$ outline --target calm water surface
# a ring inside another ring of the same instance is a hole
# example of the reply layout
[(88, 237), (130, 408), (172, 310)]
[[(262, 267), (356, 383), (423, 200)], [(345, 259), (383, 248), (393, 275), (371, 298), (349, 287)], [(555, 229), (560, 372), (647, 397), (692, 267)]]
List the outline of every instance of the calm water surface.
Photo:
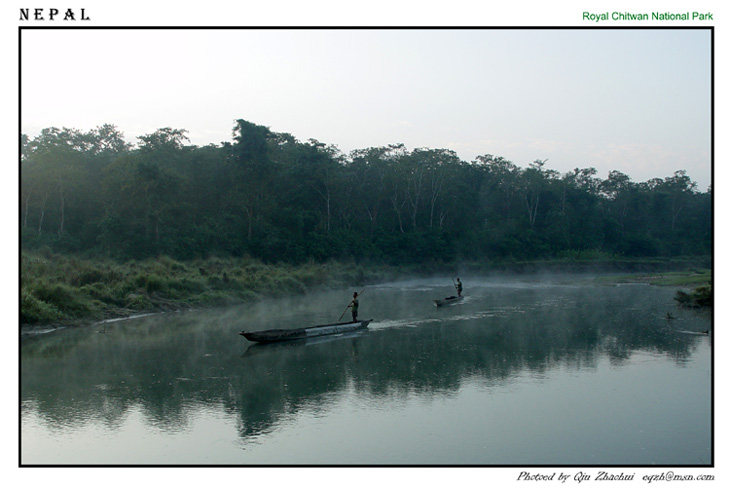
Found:
[(360, 317), (375, 320), (365, 332), (273, 345), (250, 344), (238, 331), (310, 325), (337, 321), (353, 290), (317, 293), (222, 310), (165, 314), (37, 335), (21, 340), (21, 464), (290, 465), (709, 465), (712, 461), (712, 335), (697, 334), (712, 328), (710, 316), (675, 308), (674, 289), (640, 285), (599, 285), (586, 276), (565, 277), (463, 278), (466, 298), (462, 303), (436, 309), (431, 300), (453, 294), (451, 279), (427, 279), (368, 287), (360, 300)]

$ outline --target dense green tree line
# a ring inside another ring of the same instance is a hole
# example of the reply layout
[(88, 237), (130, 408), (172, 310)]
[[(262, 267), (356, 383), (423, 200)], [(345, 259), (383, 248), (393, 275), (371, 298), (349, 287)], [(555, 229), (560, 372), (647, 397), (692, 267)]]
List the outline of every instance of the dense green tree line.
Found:
[(712, 191), (701, 192), (682, 169), (669, 176), (638, 183), (622, 172), (613, 171), (603, 180), (592, 167), (561, 174), (539, 160), (522, 169), (504, 158), (486, 154), (465, 163), (451, 149), (407, 149), (401, 144), (360, 149), (344, 155), (337, 147), (312, 140), (306, 142), (241, 119), (234, 125), (232, 142), (200, 147), (190, 144), (185, 130), (166, 128), (140, 137), (137, 145), (128, 144), (117, 127), (107, 124), (86, 133), (72, 129), (47, 128), (34, 138), (22, 135), (20, 214), (22, 245), (27, 248), (49, 246), (52, 250), (133, 260), (162, 255), (183, 259), (211, 256), (249, 256), (268, 261), (300, 262), (333, 259), (367, 259), (394, 264), (417, 263), (426, 261), (540, 259), (561, 257), (626, 255), (631, 257), (709, 255), (712, 247)]

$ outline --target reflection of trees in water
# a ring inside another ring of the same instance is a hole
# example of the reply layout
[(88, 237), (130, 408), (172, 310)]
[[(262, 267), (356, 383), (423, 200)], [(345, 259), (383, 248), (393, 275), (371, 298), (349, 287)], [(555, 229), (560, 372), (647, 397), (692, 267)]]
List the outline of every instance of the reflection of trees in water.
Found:
[(701, 337), (677, 334), (667, 321), (661, 304), (640, 301), (628, 302), (625, 295), (610, 296), (598, 303), (586, 299), (593, 291), (578, 291), (551, 302), (526, 293), (521, 306), (512, 312), (500, 309), (500, 296), (493, 297), (495, 313), (452, 321), (447, 318), (406, 328), (374, 328), (360, 335), (333, 337), (313, 342), (250, 346), (229, 329), (196, 316), (111, 327), (108, 334), (98, 334), (82, 329), (24, 341), (21, 350), (22, 371), (21, 396), (50, 426), (81, 426), (93, 420), (114, 429), (135, 409), (140, 411), (149, 425), (167, 431), (185, 430), (200, 404), (221, 406), (238, 420), (241, 437), (252, 437), (269, 431), (282, 421), (319, 406), (324, 409), (348, 389), (375, 402), (419, 396), (453, 396), (465, 382), (477, 382), (486, 387), (506, 385), (519, 375), (547, 375), (559, 366), (578, 371), (596, 367), (601, 356), (606, 354), (614, 364), (622, 364), (637, 350), (666, 355), (680, 363), (690, 357)]

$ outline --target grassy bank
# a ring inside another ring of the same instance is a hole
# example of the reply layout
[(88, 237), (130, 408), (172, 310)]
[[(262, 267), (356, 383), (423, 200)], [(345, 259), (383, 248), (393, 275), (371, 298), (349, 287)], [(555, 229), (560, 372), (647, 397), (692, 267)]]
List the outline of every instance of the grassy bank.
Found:
[(46, 253), (23, 252), (21, 256), (20, 307), (21, 326), (57, 324), (69, 324), (121, 317), (147, 312), (179, 310), (246, 303), (264, 297), (275, 297), (302, 293), (312, 289), (364, 284), (390, 279), (388, 268), (368, 269), (355, 265), (341, 264), (267, 265), (252, 259), (228, 259), (212, 258), (187, 262), (179, 262), (166, 257), (138, 262), (119, 263), (101, 260), (85, 260), (77, 257)]
[(615, 275), (600, 277), (600, 281), (609, 283), (643, 283), (660, 286), (687, 287), (696, 287), (710, 285), (712, 280), (712, 272), (707, 269), (690, 269), (680, 271), (674, 271), (656, 272), (625, 275)]
[(647, 283), (652, 285), (677, 287), (691, 290), (689, 292), (679, 289), (674, 296), (678, 306), (689, 308), (712, 308), (713, 304), (712, 281), (712, 270), (700, 269), (690, 269), (682, 272), (672, 272), (606, 277), (601, 277), (601, 281), (617, 283)]
[[(631, 273), (644, 272), (655, 282), (673, 280), (662, 285), (679, 285), (679, 280), (709, 281), (709, 275), (697, 275), (692, 272), (671, 272), (697, 266), (696, 260), (557, 260), (541, 262), (483, 262), (458, 265), (445, 263), (431, 263), (427, 265), (392, 267), (381, 265), (360, 265), (352, 263), (308, 263), (296, 266), (283, 264), (269, 265), (250, 258), (213, 258), (183, 262), (164, 257), (151, 260), (120, 263), (101, 259), (84, 259), (73, 256), (56, 254), (47, 251), (21, 252), (20, 269), (20, 326), (29, 327), (56, 324), (86, 323), (105, 319), (124, 317), (142, 313), (182, 310), (247, 303), (265, 297), (277, 297), (304, 293), (311, 290), (364, 285), (415, 276), (470, 274), (556, 272), (566, 273), (608, 271)], [(667, 273), (657, 274), (659, 270), (671, 270)]]

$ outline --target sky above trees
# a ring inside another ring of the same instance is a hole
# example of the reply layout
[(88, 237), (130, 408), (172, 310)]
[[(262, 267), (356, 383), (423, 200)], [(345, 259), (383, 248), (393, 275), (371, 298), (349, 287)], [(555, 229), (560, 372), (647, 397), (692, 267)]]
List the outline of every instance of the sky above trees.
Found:
[[(187, 129), (192, 144), (205, 145), (230, 141), (235, 120), (242, 118), (304, 140), (313, 138), (344, 151), (403, 143), (408, 149), (439, 148), (453, 150), (466, 162), (486, 153), (501, 156), (523, 167), (539, 158), (560, 172), (594, 166), (604, 179), (611, 170), (621, 170), (636, 181), (666, 177), (683, 168), (702, 191), (711, 184), (711, 31), (704, 29), (417, 29), (162, 29), (26, 30), (21, 33), (21, 131), (33, 137), (46, 127), (68, 127), (87, 131), (106, 123), (116, 125), (130, 141), (164, 127)], [(48, 56), (49, 46), (70, 56)]]

